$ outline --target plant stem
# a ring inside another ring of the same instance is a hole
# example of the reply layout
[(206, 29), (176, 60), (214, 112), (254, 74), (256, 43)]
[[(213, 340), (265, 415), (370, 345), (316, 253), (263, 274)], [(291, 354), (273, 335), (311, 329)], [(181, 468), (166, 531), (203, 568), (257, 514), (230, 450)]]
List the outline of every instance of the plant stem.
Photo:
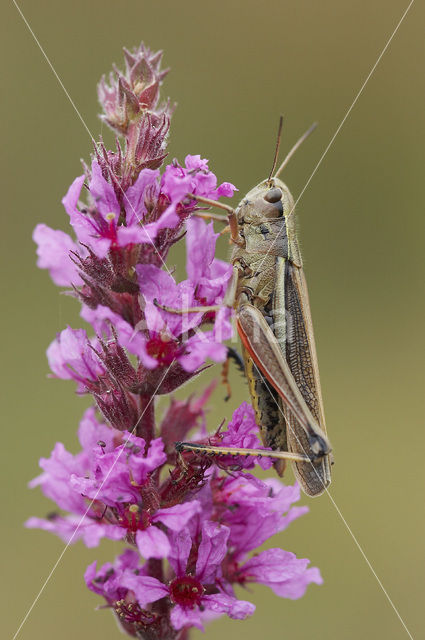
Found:
[(140, 402), (141, 418), (136, 428), (135, 435), (144, 439), (147, 445), (149, 445), (151, 441), (155, 436), (155, 415), (154, 398), (149, 395), (140, 395)]

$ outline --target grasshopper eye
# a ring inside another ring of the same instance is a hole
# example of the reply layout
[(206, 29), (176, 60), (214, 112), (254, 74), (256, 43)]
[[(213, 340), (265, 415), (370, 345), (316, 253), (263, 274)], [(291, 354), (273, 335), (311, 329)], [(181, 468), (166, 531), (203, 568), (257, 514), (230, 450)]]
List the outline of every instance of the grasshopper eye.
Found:
[(281, 189), (277, 188), (272, 188), (265, 194), (264, 198), (267, 202), (272, 203), (276, 203), (280, 201), (282, 197), (282, 193)]

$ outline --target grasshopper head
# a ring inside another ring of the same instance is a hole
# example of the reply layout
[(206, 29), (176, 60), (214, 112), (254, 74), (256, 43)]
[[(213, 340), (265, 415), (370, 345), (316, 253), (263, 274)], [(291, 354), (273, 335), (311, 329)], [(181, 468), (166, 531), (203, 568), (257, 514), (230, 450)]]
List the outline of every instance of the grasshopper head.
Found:
[(302, 264), (296, 239), (294, 201), (288, 188), (279, 178), (271, 178), (263, 181), (249, 191), (236, 210), (240, 232), (245, 241), (245, 246), (248, 253), (260, 253), (280, 256), (292, 259), (297, 265)]
[(250, 190), (238, 206), (237, 210), (238, 220), (239, 224), (260, 224), (265, 221), (286, 217), (293, 212), (294, 202), (287, 186), (280, 179), (274, 178), (263, 181)]

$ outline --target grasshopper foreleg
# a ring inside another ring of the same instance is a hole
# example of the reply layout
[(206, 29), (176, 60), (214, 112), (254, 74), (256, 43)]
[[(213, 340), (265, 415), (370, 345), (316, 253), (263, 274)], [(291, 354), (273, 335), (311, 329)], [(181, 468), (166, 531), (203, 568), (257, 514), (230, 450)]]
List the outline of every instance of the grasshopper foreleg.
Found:
[(191, 215), (201, 218), (205, 220), (212, 220), (223, 223), (223, 224), (228, 225), (229, 221), (228, 216), (224, 216), (219, 214), (215, 214), (211, 212), (197, 211), (196, 211)]
[(230, 206), (214, 200), (196, 195), (192, 194), (188, 194), (188, 198), (192, 198), (201, 203), (206, 204), (213, 207), (220, 208), (227, 211), (227, 221), (229, 225), (231, 234), (231, 239), (233, 243), (237, 245), (244, 246), (245, 242), (241, 236), (239, 230), (239, 225), (237, 215), (235, 210)]
[(212, 311), (217, 311), (222, 308), (223, 305), (216, 305), (193, 307), (189, 307), (182, 309), (174, 308), (163, 305), (156, 299), (153, 300), (154, 305), (164, 311), (177, 315), (185, 315), (189, 313), (204, 313)]
[(224, 307), (233, 307), (234, 305), (235, 298), (239, 275), (239, 267), (234, 264), (232, 275), (222, 303), (218, 305), (210, 305), (193, 307), (189, 307), (182, 309), (174, 308), (163, 305), (156, 299), (152, 300), (155, 306), (169, 313), (180, 315), (184, 315), (190, 313), (204, 313), (212, 311), (218, 311)]

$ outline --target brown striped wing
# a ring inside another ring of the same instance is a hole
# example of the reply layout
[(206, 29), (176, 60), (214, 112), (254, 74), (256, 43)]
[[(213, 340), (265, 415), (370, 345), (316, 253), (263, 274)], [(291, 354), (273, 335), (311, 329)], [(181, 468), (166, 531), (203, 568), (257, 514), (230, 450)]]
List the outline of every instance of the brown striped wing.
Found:
[[(286, 328), (285, 355), (287, 363), (297, 386), (308, 408), (322, 431), (326, 434), (326, 429), (317, 358), (309, 300), (307, 286), (303, 269), (295, 266), (288, 261), (284, 261), (284, 288), (286, 319)], [(294, 463), (294, 469), (298, 480), (312, 490), (318, 496), (330, 483), (330, 464), (329, 455), (322, 459), (320, 474), (316, 474), (317, 470), (303, 463)], [(298, 421), (288, 407), (284, 405), (284, 410), (287, 426), (288, 450), (299, 453), (308, 445), (308, 440), (304, 431), (299, 429)]]
[[(288, 449), (295, 452), (314, 458), (314, 452), (311, 445), (311, 435), (317, 435), (325, 444), (327, 440), (325, 434), (318, 425), (294, 379), (288, 364), (282, 352), (282, 344), (276, 337), (265, 320), (260, 310), (250, 304), (244, 304), (237, 311), (238, 331), (243, 344), (259, 371), (263, 376), (264, 382), (275, 389), (282, 400), (282, 410), (290, 420), (289, 427), (287, 418), (287, 427)], [(330, 480), (328, 457), (326, 456), (315, 462), (296, 463), (295, 470), (297, 476), (304, 491), (309, 495), (318, 495), (324, 491)]]

